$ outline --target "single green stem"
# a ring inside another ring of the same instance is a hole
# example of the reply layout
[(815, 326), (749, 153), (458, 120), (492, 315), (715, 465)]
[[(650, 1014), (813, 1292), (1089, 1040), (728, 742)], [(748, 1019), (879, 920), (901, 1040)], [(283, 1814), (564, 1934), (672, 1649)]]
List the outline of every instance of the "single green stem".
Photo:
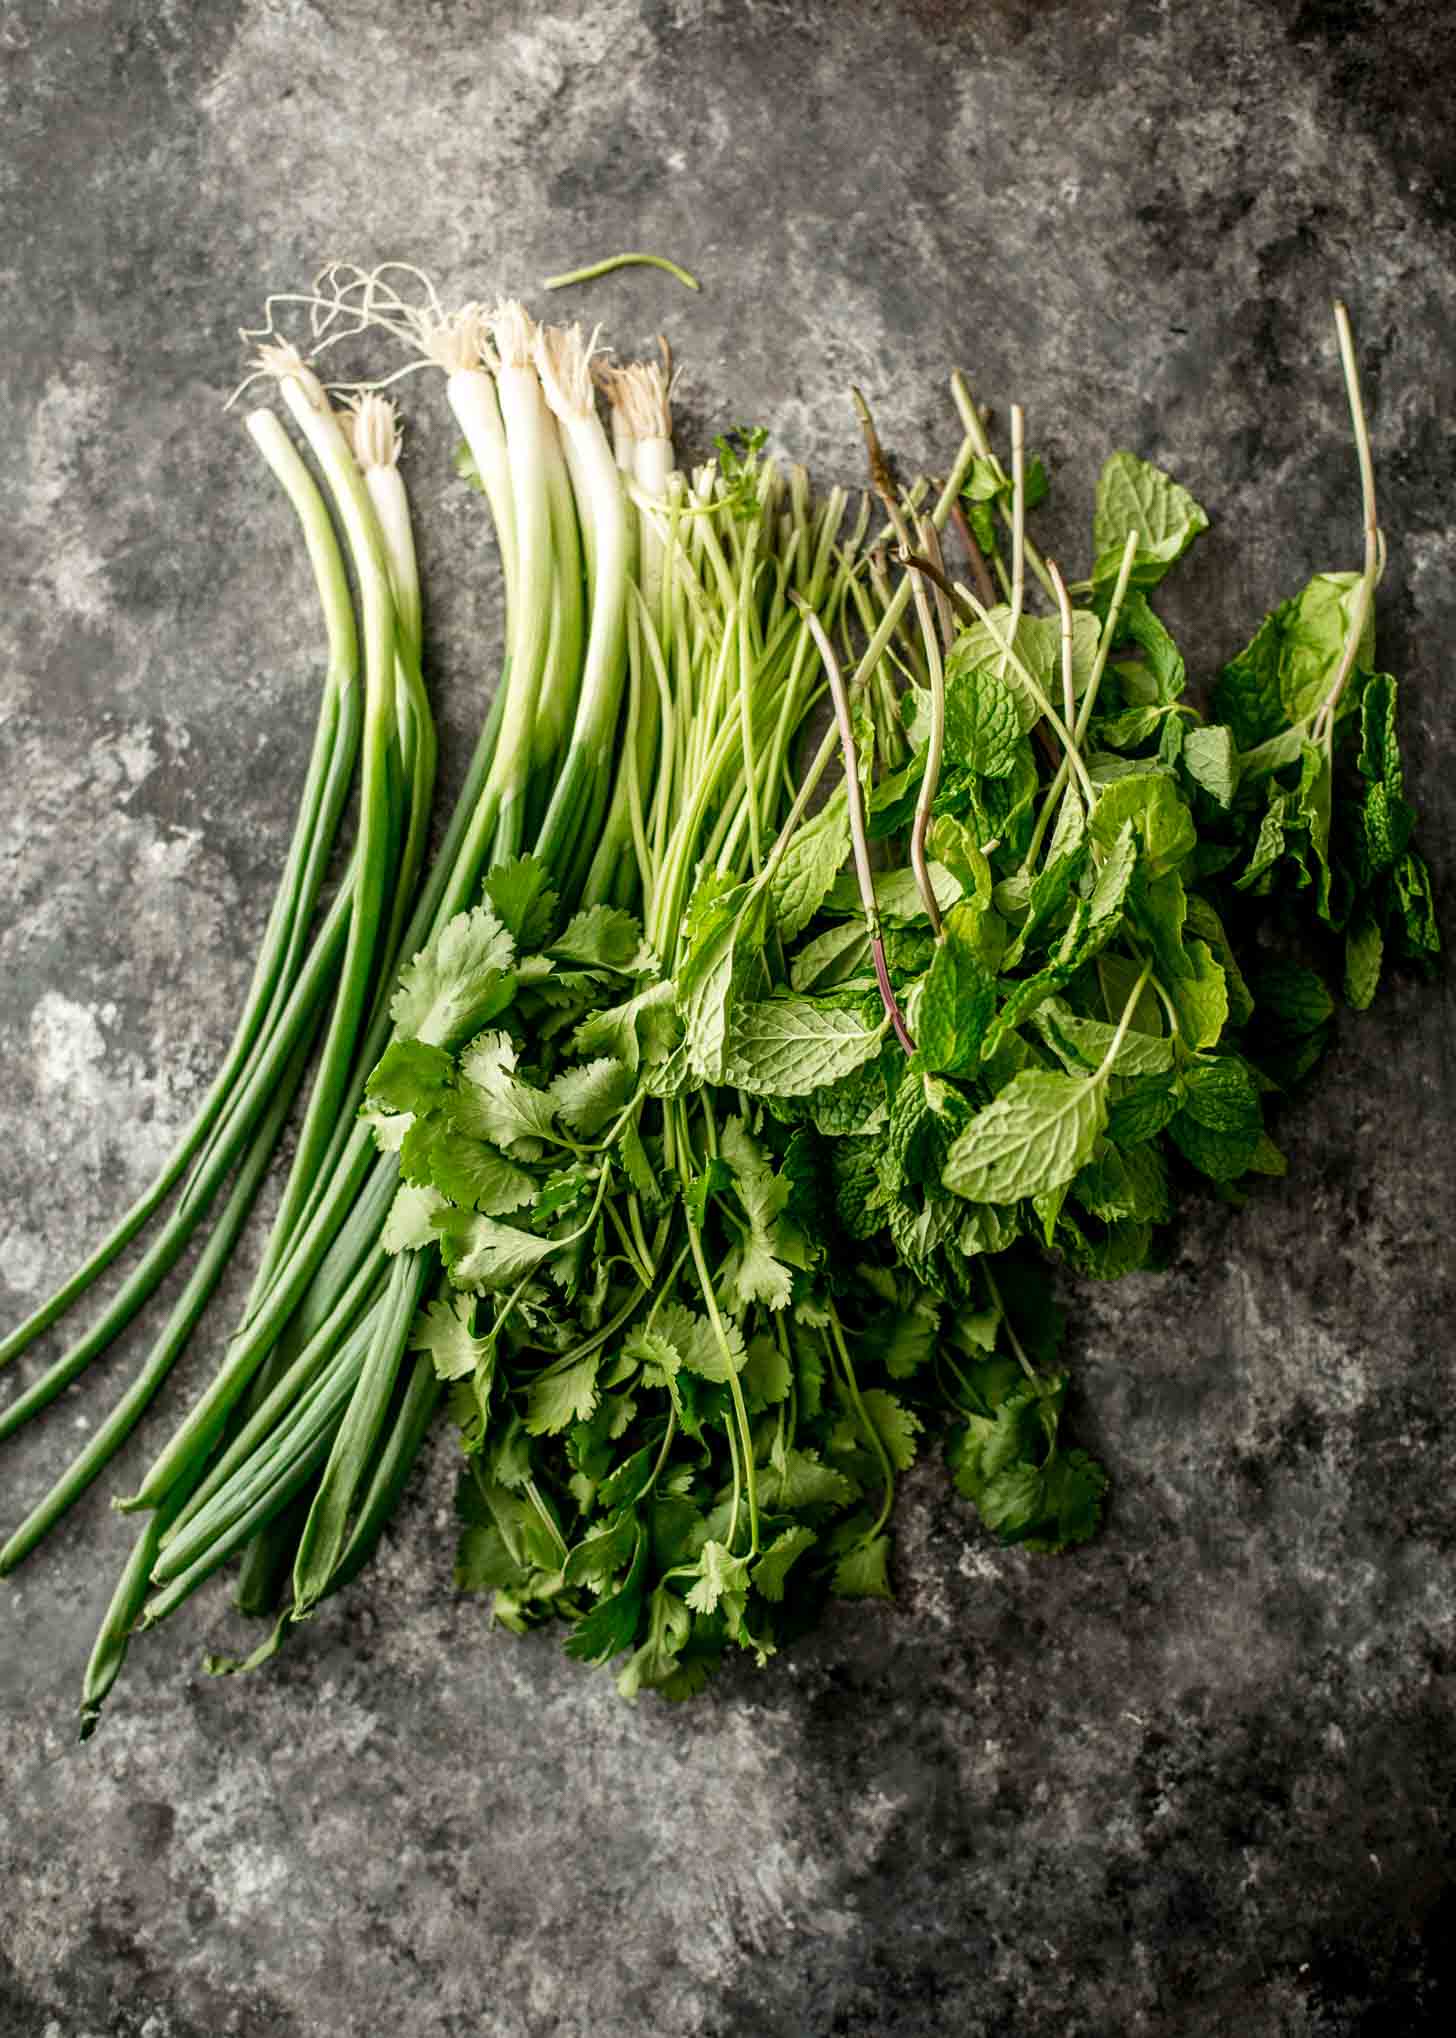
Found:
[(690, 1219), (688, 1226), (690, 1247), (709, 1318), (725, 1364), (738, 1434), (738, 1448), (734, 1450), (734, 1496), (728, 1546), (730, 1552), (737, 1535), (739, 1479), (738, 1459), (741, 1452), (749, 1521), (750, 1557), (759, 1555), (760, 1541), (756, 1471), (752, 1435), (741, 1385), (724, 1329), (702, 1248), (701, 1235)]
[[(984, 423), (963, 375), (957, 370), (951, 377), (952, 396), (973, 449), (973, 456), (991, 461), (1004, 481), (1004, 472), (996, 459), (986, 435)], [(1051, 583), (1040, 554), (1030, 540), (1023, 537), (1024, 556), (1031, 566), (1049, 599), (1054, 598)], [(1010, 528), (1014, 521), (1003, 500), (997, 503), (1003, 522)], [(998, 572), (1002, 571), (999, 555), (995, 561)]]
[(1105, 1082), (1109, 1076), (1131, 1024), (1132, 1017), (1143, 990), (1152, 975), (1152, 965), (1149, 961), (1143, 967), (1127, 1000), (1112, 1040), (1102, 1061), (1092, 1078), (1093, 1082)]
[(104, 1704), (119, 1674), (148, 1593), (151, 1569), (170, 1516), (161, 1509), (146, 1521), (136, 1539), (115, 1589), (89, 1657), (83, 1681), (79, 1736), (84, 1742), (95, 1731)]
[(1364, 539), (1364, 564), (1335, 675), (1313, 719), (1311, 739), (1332, 756), (1334, 725), (1339, 704), (1355, 666), (1361, 642), (1384, 565), (1384, 546), (1377, 519), (1373, 458), (1361, 390), (1358, 365), (1348, 313), (1342, 301), (1335, 304), (1336, 327), (1357, 452), (1361, 483)]
[(629, 252), (605, 258), (595, 263), (545, 279), (541, 287), (550, 291), (587, 282), (625, 267), (634, 266), (647, 266), (663, 271), (694, 292), (701, 291), (701, 283), (684, 268), (668, 258), (641, 252)]
[(983, 1255), (981, 1266), (990, 1299), (994, 1308), (999, 1312), (1000, 1322), (1014, 1355), (1029, 1379), (1036, 1381), (1038, 1375), (1006, 1311), (1002, 1295), (987, 1260)]
[(361, 1375), (333, 1438), (327, 1462), (299, 1543), (293, 1573), (294, 1619), (304, 1619), (323, 1594), (344, 1552), (354, 1500), (365, 1478), (391, 1403), (415, 1312), (429, 1274), (429, 1262), (424, 1254), (400, 1254), (395, 1262)]
[(864, 1405), (837, 1312), (831, 1301), (828, 1307), (829, 1330), (832, 1338), (831, 1361), (837, 1355), (841, 1376), (855, 1416), (880, 1465), (884, 1484), (883, 1496), (878, 1518), (864, 1539), (869, 1542), (882, 1531), (892, 1511), (895, 1486), (894, 1471), (883, 1441)]
[(905, 1055), (914, 1053), (914, 1045), (892, 988), (880, 930), (861, 786), (859, 780), (849, 700), (833, 648), (818, 618), (805, 606), (802, 612), (814, 637), (830, 685), (844, 758), (846, 795), (853, 855), (881, 1001)]

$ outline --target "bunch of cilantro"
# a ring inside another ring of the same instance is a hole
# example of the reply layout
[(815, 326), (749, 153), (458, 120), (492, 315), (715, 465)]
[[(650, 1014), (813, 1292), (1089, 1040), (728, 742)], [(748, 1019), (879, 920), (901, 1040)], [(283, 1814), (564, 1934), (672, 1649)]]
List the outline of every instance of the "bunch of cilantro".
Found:
[[(562, 1618), (571, 1656), (615, 1667), (620, 1691), (691, 1695), (730, 1648), (767, 1660), (835, 1595), (888, 1595), (894, 1480), (933, 1439), (990, 1531), (1034, 1550), (1061, 1551), (1098, 1527), (1107, 1476), (1060, 1428), (1067, 1385), (1045, 1259), (1100, 1280), (1152, 1267), (1177, 1194), (1200, 1180), (1228, 1199), (1286, 1166), (1265, 1116), (1320, 1060), (1338, 998), (1368, 1006), (1388, 956), (1428, 966), (1440, 948), (1427, 870), (1413, 846), (1396, 734), (1396, 682), (1375, 664), (1374, 591), (1382, 564), (1357, 385), (1346, 353), (1368, 507), (1365, 571), (1319, 575), (1269, 617), (1196, 706), (1180, 653), (1148, 597), (1208, 521), (1172, 478), (1126, 452), (1111, 456), (1097, 486), (1090, 576), (1070, 590), (1024, 536), (1029, 485), (1018, 442), (1009, 475), (984, 442), (959, 479), (966, 546), (982, 595), (948, 577), (933, 526), (906, 500), (888, 503), (920, 628), (889, 608), (848, 691), (826, 632), (814, 632), (840, 715), (845, 778), (812, 820), (801, 802), (752, 874), (701, 857), (685, 911), (560, 908), (547, 869), (526, 856), (491, 871), (476, 926), (512, 991), (483, 1027), (470, 947), (422, 956), (406, 992), (428, 1023), (402, 1032), (370, 1079), (368, 1113), (404, 1177), (388, 1229), (391, 1251), (439, 1243), (446, 1281), (413, 1333), (448, 1389), (464, 1452), (458, 1579), (513, 1629)], [(1024, 613), (1029, 560), (1053, 613)], [(452, 999), (473, 1025), (439, 1025)]]

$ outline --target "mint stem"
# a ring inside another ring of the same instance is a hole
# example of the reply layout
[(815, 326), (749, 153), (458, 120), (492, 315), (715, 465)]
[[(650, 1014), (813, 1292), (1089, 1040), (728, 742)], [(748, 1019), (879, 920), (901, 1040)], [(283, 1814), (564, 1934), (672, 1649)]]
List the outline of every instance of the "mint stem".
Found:
[(846, 794), (853, 858), (874, 959), (877, 982), (882, 1003), (905, 1054), (912, 1055), (916, 1051), (891, 984), (880, 931), (865, 817), (849, 703), (839, 663), (819, 618), (795, 592), (789, 596), (803, 615), (821, 656), (834, 705), (844, 763)]

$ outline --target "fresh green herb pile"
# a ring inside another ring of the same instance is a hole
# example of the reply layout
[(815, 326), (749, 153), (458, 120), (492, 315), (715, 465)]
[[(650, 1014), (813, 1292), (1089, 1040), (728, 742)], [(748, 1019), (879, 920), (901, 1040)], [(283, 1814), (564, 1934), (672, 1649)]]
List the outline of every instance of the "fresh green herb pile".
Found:
[[(963, 443), (944, 486), (896, 488), (861, 403), (872, 484), (856, 518), (740, 433), (690, 476), (674, 467), (666, 373), (641, 364), (601, 371), (612, 439), (597, 420), (586, 348), (523, 314), (405, 305), (379, 278), (335, 276), (315, 307), (314, 340), (387, 327), (441, 368), (466, 441), (460, 469), (488, 498), (506, 574), (506, 672), (456, 816), (402, 944), (411, 959), (354, 1050), (336, 1119), (289, 1196), (221, 1372), (126, 1504), (149, 1513), (92, 1662), (85, 1703), (92, 1722), (135, 1628), (165, 1618), (220, 1564), (243, 1554), (242, 1605), (275, 1619), (253, 1663), (365, 1563), (444, 1391), (461, 1441), (459, 1580), (515, 1629), (561, 1617), (572, 1656), (615, 1667), (620, 1690), (691, 1694), (732, 1648), (765, 1661), (829, 1595), (887, 1595), (894, 1480), (931, 1444), (999, 1538), (1058, 1551), (1095, 1531), (1107, 1475), (1060, 1432), (1066, 1388), (1045, 1255), (1098, 1279), (1156, 1264), (1158, 1228), (1199, 1176), (1226, 1198), (1285, 1166), (1264, 1115), (1319, 1059), (1338, 995), (1367, 1006), (1388, 955), (1428, 964), (1440, 945), (1401, 783), (1393, 680), (1375, 667), (1374, 598), (1384, 559), (1349, 324), (1337, 314), (1366, 509), (1362, 571), (1322, 575), (1273, 614), (1195, 705), (1181, 656), (1148, 597), (1208, 521), (1176, 481), (1126, 452), (1111, 455), (1098, 482), (1087, 578), (1070, 586), (1025, 533), (1046, 481), (1013, 410), (1008, 468), (958, 377)], [(295, 354), (268, 363), (316, 409), (328, 399)], [(829, 731), (799, 760), (826, 695)]]

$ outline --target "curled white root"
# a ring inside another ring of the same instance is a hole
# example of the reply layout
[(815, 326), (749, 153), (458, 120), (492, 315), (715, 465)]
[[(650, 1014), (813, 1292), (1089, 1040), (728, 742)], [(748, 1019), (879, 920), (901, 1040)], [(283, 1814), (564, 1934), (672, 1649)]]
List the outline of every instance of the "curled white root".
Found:
[(391, 400), (373, 391), (363, 391), (352, 398), (347, 409), (340, 414), (340, 422), (355, 458), (361, 469), (395, 467), (403, 443), (396, 408)]
[(554, 413), (561, 418), (587, 416), (593, 411), (594, 399), (591, 354), (596, 337), (594, 332), (590, 342), (583, 341), (580, 325), (569, 327), (542, 326), (537, 329), (533, 357), (547, 401)]
[(313, 407), (321, 412), (328, 412), (330, 408), (327, 392), (318, 377), (291, 342), (270, 342), (260, 346), (255, 357), (249, 382), (265, 376), (280, 382), (294, 380), (305, 393)]
[(538, 327), (519, 300), (509, 299), (498, 304), (488, 320), (489, 330), (501, 369), (532, 367)]
[(634, 439), (672, 438), (670, 384), (667, 369), (660, 363), (636, 361), (621, 365), (603, 364), (596, 369), (596, 379), (613, 410), (614, 418), (619, 417), (627, 434)]

